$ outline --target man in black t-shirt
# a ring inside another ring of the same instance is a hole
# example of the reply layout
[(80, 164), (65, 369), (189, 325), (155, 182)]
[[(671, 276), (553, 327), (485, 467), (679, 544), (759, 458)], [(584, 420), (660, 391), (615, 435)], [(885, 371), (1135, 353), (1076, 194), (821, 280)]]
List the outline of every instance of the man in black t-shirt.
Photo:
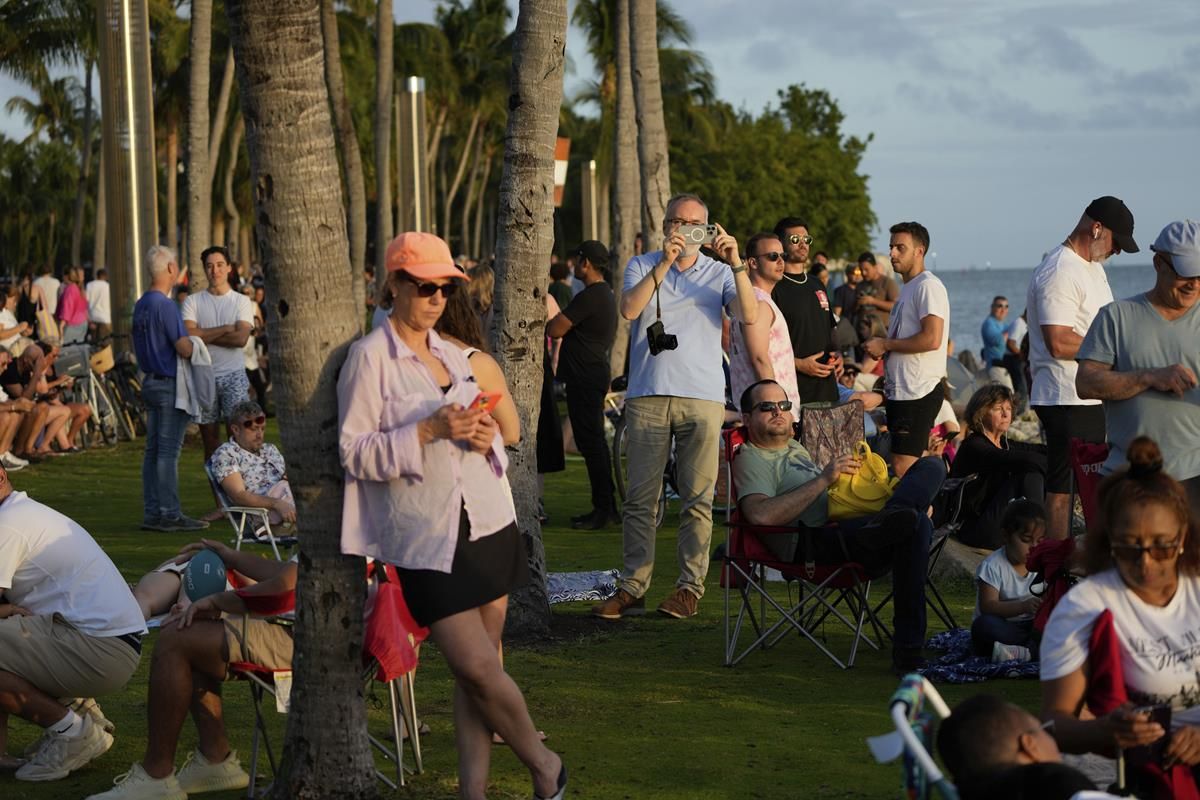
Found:
[(806, 272), (809, 248), (812, 242), (805, 222), (795, 217), (785, 217), (776, 224), (774, 231), (782, 243), (785, 261), (783, 277), (771, 294), (786, 321), (794, 352), (800, 403), (828, 402), (836, 403), (838, 399), (836, 372), (840, 366), (841, 357), (833, 346), (832, 331), (836, 323), (825, 286)]
[(609, 262), (609, 251), (601, 242), (590, 240), (582, 243), (572, 254), (576, 258), (575, 275), (585, 286), (556, 317), (547, 323), (547, 335), (563, 339), (556, 376), (566, 384), (567, 409), (577, 447), (584, 458), (591, 486), (593, 511), (571, 519), (573, 529), (597, 530), (619, 520), (615, 508), (611, 461), (604, 431), (603, 401), (609, 387), (609, 358), (616, 332), (617, 314), (614, 294), (605, 277)]

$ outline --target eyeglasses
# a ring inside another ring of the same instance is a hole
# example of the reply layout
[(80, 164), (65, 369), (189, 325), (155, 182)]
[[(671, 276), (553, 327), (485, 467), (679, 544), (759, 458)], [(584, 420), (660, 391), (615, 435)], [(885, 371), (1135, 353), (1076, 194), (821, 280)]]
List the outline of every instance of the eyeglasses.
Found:
[(1009, 304), (994, 304), (993, 308), (1000, 309), (1005, 309), (1009, 308)]
[(1159, 561), (1167, 560), (1179, 554), (1182, 537), (1178, 537), (1174, 541), (1163, 544), (1157, 543), (1145, 546), (1130, 544), (1110, 544), (1110, 553), (1112, 557), (1129, 563), (1136, 563), (1141, 561), (1143, 554), (1149, 554), (1152, 560)]
[(786, 412), (791, 410), (793, 403), (789, 400), (781, 401), (762, 401), (755, 405), (754, 409), (763, 413), (773, 413), (776, 411)]
[(787, 241), (791, 244), (795, 245), (802, 242), (806, 245), (811, 245), (813, 241), (813, 237), (809, 235), (792, 234), (787, 237)]
[(758, 259), (765, 259), (773, 263), (783, 260), (785, 254), (775, 251), (763, 252), (751, 257)]
[(454, 295), (458, 290), (459, 286), (457, 282), (452, 281), (445, 284), (437, 284), (430, 282), (421, 282), (405, 274), (404, 278), (415, 286), (418, 297), (429, 298), (441, 290), (443, 298), (448, 298)]
[(244, 428), (265, 427), (266, 421), (265, 415), (261, 415), (256, 417), (247, 418), (238, 423), (240, 427)]
[(704, 221), (698, 220), (689, 220), (681, 218), (669, 218), (664, 221), (666, 225), (674, 227), (686, 224), (695, 225), (703, 225), (708, 224)]

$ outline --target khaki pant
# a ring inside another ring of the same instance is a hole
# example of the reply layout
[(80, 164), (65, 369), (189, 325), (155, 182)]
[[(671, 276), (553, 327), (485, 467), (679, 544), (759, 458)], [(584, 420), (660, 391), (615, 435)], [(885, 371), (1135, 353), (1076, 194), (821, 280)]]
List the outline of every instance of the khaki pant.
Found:
[(654, 564), (656, 511), (662, 489), (662, 478), (674, 436), (677, 483), (681, 504), (677, 549), (680, 574), (677, 585), (703, 597), (712, 531), (712, 498), (718, 470), (718, 449), (724, 413), (723, 405), (717, 402), (668, 396), (646, 396), (626, 400), (625, 408), (627, 431), (627, 489), (623, 515), (623, 569), (619, 586), (635, 597), (642, 597), (649, 588)]
[(136, 670), (141, 656), (126, 642), (113, 637), (94, 637), (78, 631), (59, 614), (37, 616), (13, 616), (0, 620), (0, 670), (9, 672), (23, 678), (51, 697), (96, 697), (122, 689)]
[(293, 655), (292, 627), (273, 623), (261, 618), (246, 616), (224, 616), (223, 620), (229, 652), (228, 663), (247, 662), (271, 669), (290, 669)]

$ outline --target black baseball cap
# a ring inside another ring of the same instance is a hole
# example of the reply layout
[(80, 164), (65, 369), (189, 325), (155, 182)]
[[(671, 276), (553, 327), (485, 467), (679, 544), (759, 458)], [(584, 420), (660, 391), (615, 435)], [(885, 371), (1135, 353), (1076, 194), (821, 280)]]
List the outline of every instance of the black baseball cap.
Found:
[(604, 244), (596, 240), (586, 240), (571, 251), (570, 255), (582, 257), (590, 262), (594, 266), (599, 269), (607, 268), (610, 258), (609, 250)]
[(1092, 201), (1086, 209), (1085, 214), (1091, 219), (1101, 224), (1112, 231), (1114, 243), (1122, 252), (1133, 253), (1139, 252), (1139, 248), (1133, 238), (1134, 222), (1133, 215), (1121, 200), (1112, 196), (1103, 196)]

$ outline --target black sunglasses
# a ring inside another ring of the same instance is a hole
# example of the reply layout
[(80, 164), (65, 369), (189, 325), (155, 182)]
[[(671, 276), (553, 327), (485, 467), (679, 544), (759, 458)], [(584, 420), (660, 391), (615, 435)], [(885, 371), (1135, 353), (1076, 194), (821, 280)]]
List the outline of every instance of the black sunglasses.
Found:
[(439, 285), (431, 282), (421, 282), (405, 274), (404, 278), (417, 287), (416, 292), (419, 297), (426, 298), (430, 298), (440, 290), (444, 298), (448, 298), (454, 295), (458, 291), (459, 285), (455, 280), (448, 283)]
[(1179, 553), (1182, 537), (1171, 542), (1144, 546), (1129, 544), (1110, 544), (1110, 553), (1112, 557), (1129, 563), (1136, 563), (1140, 561), (1144, 553), (1149, 554), (1152, 560), (1157, 561), (1167, 560)]
[(765, 259), (773, 263), (783, 260), (784, 254), (777, 251), (767, 251), (751, 257), (758, 259)]
[(763, 413), (774, 413), (776, 410), (784, 412), (790, 411), (793, 403), (789, 400), (781, 401), (762, 401), (755, 405), (754, 409)]

